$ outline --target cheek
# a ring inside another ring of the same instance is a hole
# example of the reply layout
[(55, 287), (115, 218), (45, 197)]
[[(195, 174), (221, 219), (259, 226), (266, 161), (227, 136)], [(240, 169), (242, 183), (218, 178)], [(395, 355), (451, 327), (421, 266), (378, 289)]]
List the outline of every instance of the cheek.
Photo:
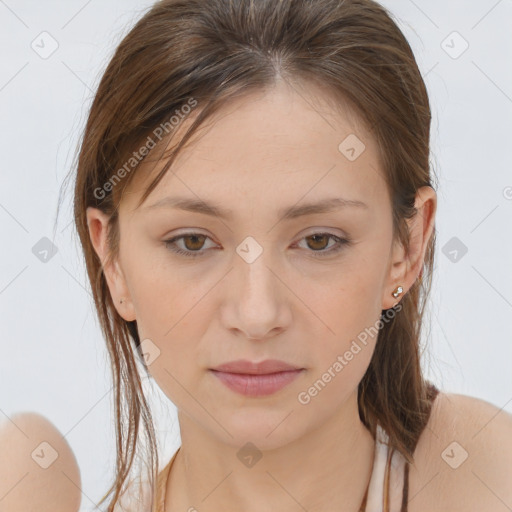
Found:
[[(345, 267), (338, 277), (333, 273), (329, 281), (322, 282), (322, 287), (315, 283), (309, 285), (302, 290), (303, 296), (307, 297), (307, 306), (316, 316), (309, 315), (304, 330), (310, 324), (309, 330), (313, 332), (314, 344), (314, 351), (311, 351), (312, 371), (311, 383), (318, 381), (320, 387), (324, 386), (332, 391), (323, 393), (325, 399), (333, 392), (336, 401), (341, 398), (346, 389), (353, 390), (362, 378), (370, 362), (378, 336), (381, 313), (381, 270), (377, 264), (371, 266), (367, 260), (360, 259), (359, 263), (354, 263), (348, 271)], [(311, 322), (315, 323), (315, 328), (311, 328)]]
[(135, 309), (139, 329), (144, 329), (145, 335), (150, 335), (163, 339), (173, 336), (173, 332), (181, 327), (188, 319), (189, 315), (194, 316), (202, 298), (207, 294), (209, 285), (207, 281), (188, 265), (182, 266), (172, 263), (171, 255), (162, 247), (140, 243), (140, 247), (134, 246), (126, 263), (126, 273), (129, 290)]
[(313, 367), (313, 377), (327, 383), (336, 382), (333, 387), (350, 385), (351, 382), (355, 387), (362, 378), (370, 362), (377, 339), (379, 330), (380, 311), (369, 310), (367, 305), (350, 302), (343, 307), (338, 307), (331, 305), (330, 324), (332, 332), (324, 332), (315, 345), (315, 363)]
[(191, 272), (183, 273), (175, 266), (160, 264), (142, 258), (138, 267), (132, 267), (130, 274), (130, 292), (135, 308), (139, 333), (142, 342), (146, 339), (150, 340), (147, 345), (160, 355), (148, 368), (151, 374), (162, 389), (174, 403), (178, 404), (182, 401), (179, 383), (189, 386), (193, 386), (192, 380), (197, 377), (197, 367), (204, 358), (204, 349), (197, 340), (203, 339), (208, 322), (202, 321), (211, 317), (211, 304), (208, 300), (208, 294), (215, 285), (215, 280), (194, 278)]
[(201, 348), (196, 340), (200, 340), (202, 336), (201, 325), (193, 319), (194, 311), (185, 297), (181, 303), (177, 301), (166, 302), (152, 299), (158, 294), (154, 293), (144, 304), (141, 310), (137, 312), (137, 324), (142, 343), (157, 354), (148, 367), (149, 372), (161, 390), (175, 406), (184, 410), (188, 410), (192, 402), (190, 394), (199, 385), (201, 374), (198, 370), (198, 364), (201, 354)]
[[(381, 310), (371, 306), (373, 298), (362, 295), (359, 300), (338, 295), (338, 300), (324, 301), (323, 317), (330, 328), (323, 327), (321, 332), (315, 332), (314, 349), (310, 351), (312, 363), (307, 381), (301, 388), (297, 396), (298, 403), (304, 405), (315, 404), (312, 408), (320, 416), (342, 405), (348, 397), (356, 388), (366, 372), (371, 360), (378, 337)], [(310, 415), (311, 409), (306, 409)]]
[(167, 262), (161, 261), (161, 255), (151, 257), (151, 253), (134, 249), (125, 262), (125, 272), (130, 295), (134, 305), (143, 353), (147, 349), (152, 355), (152, 362), (148, 366), (149, 372), (167, 395), (174, 401), (179, 383), (189, 379), (185, 374), (186, 369), (193, 367), (193, 362), (197, 360), (198, 346), (193, 342), (202, 338), (200, 331), (201, 325), (197, 320), (205, 303), (204, 298), (208, 290), (208, 286), (182, 273)]
[(381, 288), (382, 274), (377, 265), (369, 266), (364, 261), (359, 264), (341, 268), (339, 273), (331, 272), (327, 279), (303, 282), (300, 292), (312, 314), (308, 315), (317, 325), (319, 331), (325, 341), (324, 346), (331, 352), (340, 349), (366, 329), (374, 325), (381, 315)]

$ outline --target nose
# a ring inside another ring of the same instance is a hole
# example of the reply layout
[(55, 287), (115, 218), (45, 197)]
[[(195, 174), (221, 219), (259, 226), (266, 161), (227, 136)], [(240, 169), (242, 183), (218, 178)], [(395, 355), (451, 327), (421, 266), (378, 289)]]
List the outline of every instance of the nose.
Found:
[(267, 340), (286, 330), (291, 322), (292, 316), (289, 302), (291, 293), (286, 286), (284, 276), (279, 275), (279, 271), (268, 265), (263, 253), (253, 263), (248, 263), (242, 259), (237, 261), (230, 281), (227, 285), (229, 292), (223, 310), (223, 321), (226, 328), (243, 338), (253, 341), (262, 341)]

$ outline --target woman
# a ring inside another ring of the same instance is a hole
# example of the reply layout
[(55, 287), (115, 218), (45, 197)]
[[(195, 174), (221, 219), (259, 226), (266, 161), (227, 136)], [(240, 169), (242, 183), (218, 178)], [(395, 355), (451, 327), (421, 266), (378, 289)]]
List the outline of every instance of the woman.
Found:
[[(472, 397), (441, 392), (423, 377), (420, 362), (420, 333), (434, 265), (436, 193), (429, 166), (430, 107), (426, 89), (408, 42), (385, 9), (370, 0), (207, 0), (164, 0), (155, 4), (121, 42), (101, 81), (90, 112), (81, 146), (75, 189), (75, 217), (96, 306), (110, 355), (115, 386), (118, 457), (116, 479), (101, 503), (108, 502), (108, 510), (211, 511), (406, 511), (505, 510), (512, 507), (512, 417), (490, 404)], [(178, 409), (182, 445), (160, 472), (150, 410), (143, 393), (139, 371), (143, 366)], [(138, 487), (129, 476), (138, 444), (140, 421), (149, 441), (150, 479)]]

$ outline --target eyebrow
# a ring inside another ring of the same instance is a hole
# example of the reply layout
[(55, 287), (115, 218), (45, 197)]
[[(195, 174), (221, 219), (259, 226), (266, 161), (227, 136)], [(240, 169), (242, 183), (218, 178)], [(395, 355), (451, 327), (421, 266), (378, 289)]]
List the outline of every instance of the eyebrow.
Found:
[[(336, 210), (349, 207), (365, 209), (368, 209), (368, 205), (360, 200), (349, 199), (338, 197), (324, 199), (316, 202), (305, 203), (283, 208), (278, 211), (278, 218), (285, 220), (289, 220), (308, 215), (332, 212)], [(232, 219), (233, 215), (233, 211), (224, 207), (219, 204), (209, 203), (198, 199), (182, 197), (165, 197), (155, 203), (145, 207), (144, 210), (151, 210), (159, 208), (173, 208), (191, 212), (203, 214), (228, 220)]]

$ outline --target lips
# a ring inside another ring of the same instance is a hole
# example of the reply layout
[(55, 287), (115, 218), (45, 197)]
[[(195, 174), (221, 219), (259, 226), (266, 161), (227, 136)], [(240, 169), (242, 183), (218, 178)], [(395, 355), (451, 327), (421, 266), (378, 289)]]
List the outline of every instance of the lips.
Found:
[(222, 372), (255, 375), (269, 374), (281, 372), (292, 371), (301, 369), (300, 367), (291, 365), (283, 361), (277, 360), (269, 360), (271, 359), (260, 362), (253, 362), (246, 360), (238, 360), (219, 365), (213, 369), (213, 370)]
[(234, 392), (247, 396), (254, 397), (259, 397), (272, 394), (280, 390), (289, 384), (303, 372), (304, 368), (297, 367), (278, 360), (268, 360), (257, 363), (245, 360), (239, 360), (220, 365), (215, 368), (210, 370), (215, 377), (227, 387)]

